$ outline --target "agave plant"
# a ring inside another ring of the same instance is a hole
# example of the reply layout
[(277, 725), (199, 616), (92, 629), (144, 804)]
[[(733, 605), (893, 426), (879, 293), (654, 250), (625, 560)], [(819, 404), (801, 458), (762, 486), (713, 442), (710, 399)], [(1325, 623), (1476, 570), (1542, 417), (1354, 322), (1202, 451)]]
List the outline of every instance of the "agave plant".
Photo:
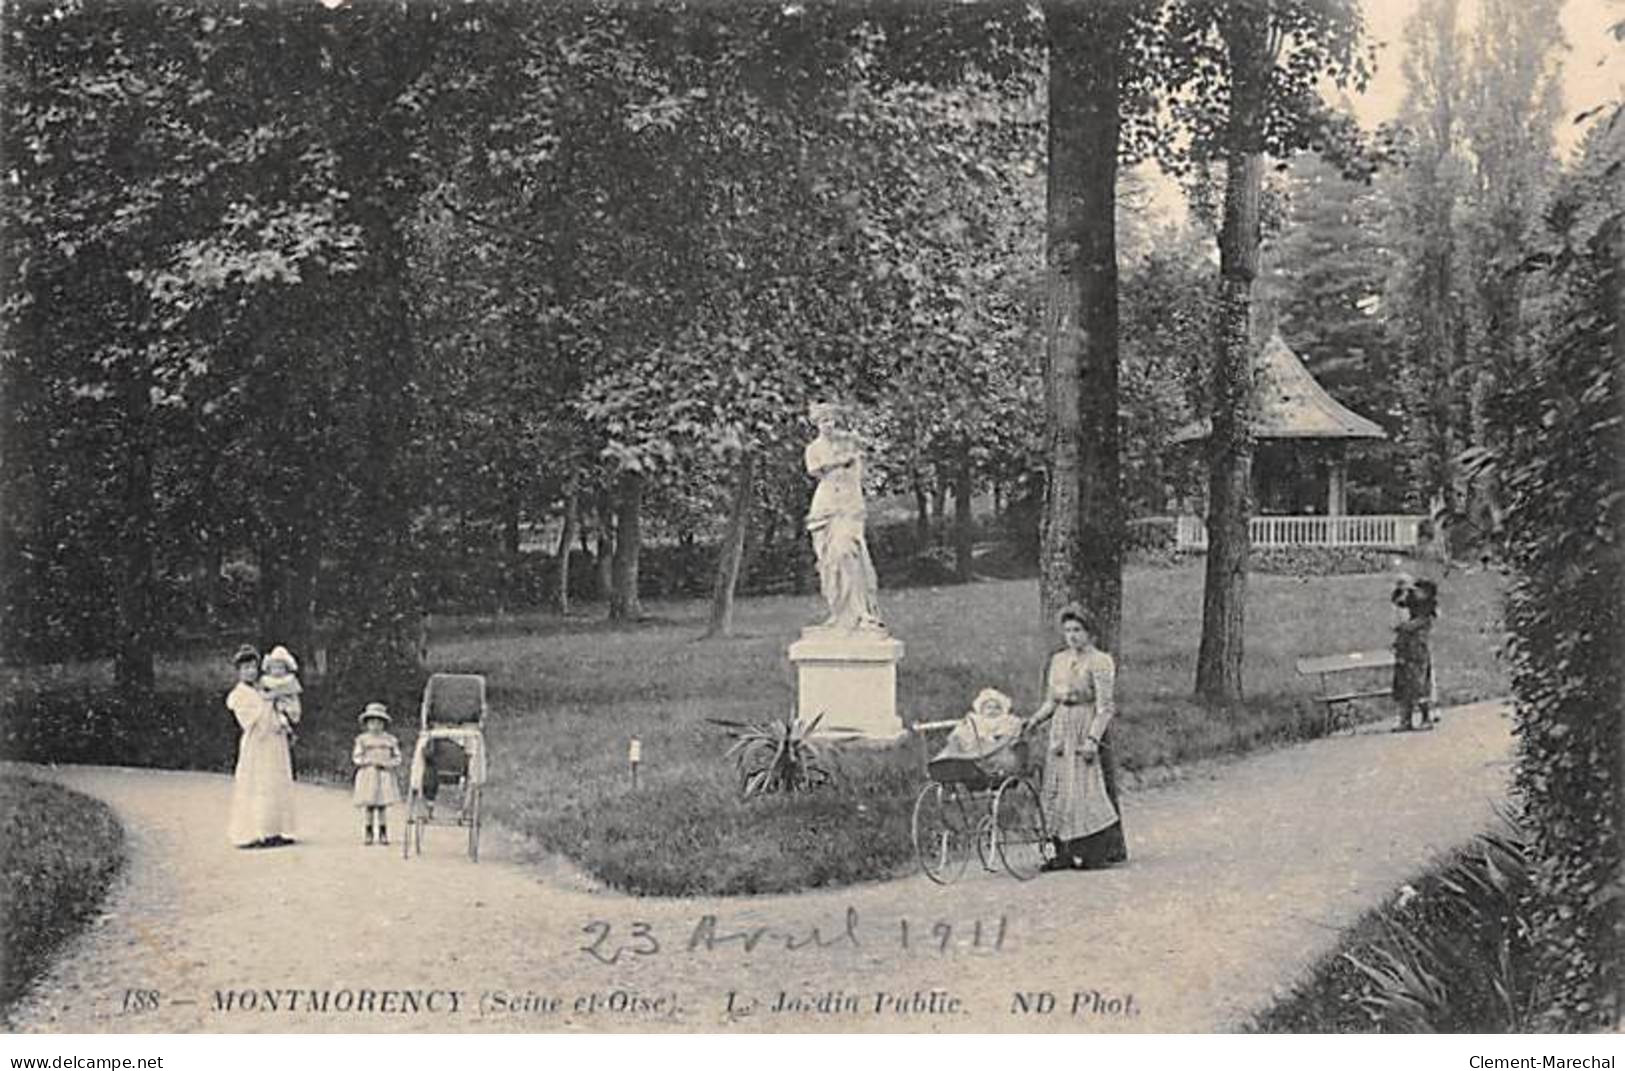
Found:
[(1342, 956), (1371, 981), (1373, 987), (1360, 1002), (1380, 1021), (1407, 1033), (1435, 1033), (1448, 1008), (1449, 992), (1443, 980), (1441, 966), (1424, 941), (1404, 925), (1385, 917), (1383, 921), (1387, 940), (1369, 949), (1370, 963), (1346, 951)]
[(1361, 1002), (1378, 1020), (1405, 1032), (1430, 1032), (1445, 1028), (1464, 1010), (1465, 993), (1451, 992), (1480, 982), (1494, 999), (1482, 1012), (1492, 1018), (1478, 1029), (1523, 1031), (1538, 1003), (1537, 979), (1531, 967), (1532, 935), (1526, 903), (1533, 881), (1525, 849), (1515, 832), (1509, 836), (1487, 834), (1436, 876), (1437, 899), (1467, 925), (1468, 939), (1450, 939), (1437, 922), (1408, 922), (1394, 915), (1383, 914), (1384, 938), (1361, 952), (1343, 954), (1372, 984)]
[(836, 756), (832, 749), (812, 738), (823, 717), (821, 713), (808, 723), (788, 714), (781, 720), (763, 723), (749, 723), (719, 719), (707, 719), (726, 730), (733, 740), (724, 757), (733, 759), (740, 778), (740, 793), (742, 798), (781, 792), (807, 791), (832, 782), (838, 768)]
[(1524, 845), (1514, 837), (1486, 834), (1480, 837), (1475, 851), (1466, 854), (1439, 877), (1440, 884), (1476, 923), (1482, 966), (1498, 1004), (1502, 1029), (1523, 1031), (1538, 999), (1535, 973), (1529, 968), (1533, 936), (1527, 903), (1533, 884), (1533, 876)]

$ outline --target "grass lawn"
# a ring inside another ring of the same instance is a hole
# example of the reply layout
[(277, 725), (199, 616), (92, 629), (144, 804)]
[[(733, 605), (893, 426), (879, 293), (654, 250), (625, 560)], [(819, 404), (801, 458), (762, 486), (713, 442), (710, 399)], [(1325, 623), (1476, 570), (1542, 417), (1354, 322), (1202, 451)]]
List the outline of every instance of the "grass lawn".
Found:
[(0, 776), (0, 901), (7, 905), (3, 914), (3, 945), (0, 949), (0, 1018), (4, 1017), (48, 964), (51, 953), (82, 927), (102, 899), (123, 861), (123, 830), (103, 803), (54, 785), (7, 773)]
[[(784, 650), (818, 609), (815, 598), (785, 596), (741, 601), (733, 640), (699, 642), (707, 607), (699, 601), (652, 603), (650, 621), (616, 628), (601, 620), (540, 615), (437, 622), (430, 669), (485, 673), (492, 689), (490, 816), (573, 858), (603, 880), (634, 893), (682, 895), (781, 891), (883, 878), (913, 866), (908, 828), (913, 797), (924, 777), (919, 746), (848, 750), (839, 787), (796, 798), (739, 803), (723, 734), (704, 719), (766, 720), (792, 710), (796, 683)], [(1295, 675), (1297, 657), (1387, 647), (1391, 623), (1387, 576), (1252, 576), (1249, 588), (1245, 705), (1235, 712), (1207, 712), (1190, 700), (1200, 625), (1202, 575), (1200, 561), (1174, 567), (1130, 569), (1125, 578), (1124, 650), (1119, 654), (1119, 720), (1115, 733), (1122, 765), (1131, 773), (1316, 735), (1322, 717), (1313, 682)], [(961, 586), (884, 591), (881, 602), (891, 629), (908, 647), (899, 669), (898, 702), (905, 721), (951, 718), (963, 712), (979, 687), (993, 685), (1010, 693), (1024, 714), (1038, 703), (1040, 670), (1057, 644), (1054, 628), (1038, 621), (1035, 581), (1000, 581)], [(1441, 690), (1447, 703), (1504, 694), (1505, 676), (1498, 662), (1500, 578), (1479, 573), (1452, 578), (1434, 638)], [(233, 731), (220, 700), (230, 682), (229, 667), (186, 662), (163, 666), (165, 682), (208, 708), (208, 729), (176, 730), (169, 753), (209, 754), (203, 768), (227, 768)], [(323, 712), (307, 719), (298, 749), (301, 775), (347, 776), (354, 711)], [(388, 696), (404, 746), (411, 746), (415, 685), (406, 681), (400, 696)], [(632, 791), (626, 762), (628, 739), (643, 740), (639, 789)]]

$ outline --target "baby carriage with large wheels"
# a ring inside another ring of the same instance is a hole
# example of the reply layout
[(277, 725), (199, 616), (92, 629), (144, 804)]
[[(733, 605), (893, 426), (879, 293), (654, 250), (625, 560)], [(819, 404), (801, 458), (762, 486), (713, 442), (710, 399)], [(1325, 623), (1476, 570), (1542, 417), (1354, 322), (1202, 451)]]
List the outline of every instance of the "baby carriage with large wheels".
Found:
[(1051, 839), (1036, 781), (1042, 767), (1031, 759), (1043, 749), (1029, 746), (1025, 724), (1010, 714), (1002, 731), (985, 732), (975, 714), (963, 719), (917, 723), (911, 728), (918, 734), (947, 729), (954, 730), (943, 748), (927, 762), (928, 780), (917, 795), (911, 825), (913, 844), (922, 870), (934, 882), (945, 885), (960, 878), (974, 853), (988, 873), (1001, 867), (1020, 881), (1036, 876), (1046, 860)]
[(420, 713), (420, 728), (410, 769), (403, 857), (421, 853), (426, 829), (435, 825), (465, 828), (469, 858), (477, 863), (481, 828), (481, 794), (487, 775), (487, 758), (483, 727), (488, 711), (485, 679), (482, 675), (439, 673), (431, 675), (425, 686)]

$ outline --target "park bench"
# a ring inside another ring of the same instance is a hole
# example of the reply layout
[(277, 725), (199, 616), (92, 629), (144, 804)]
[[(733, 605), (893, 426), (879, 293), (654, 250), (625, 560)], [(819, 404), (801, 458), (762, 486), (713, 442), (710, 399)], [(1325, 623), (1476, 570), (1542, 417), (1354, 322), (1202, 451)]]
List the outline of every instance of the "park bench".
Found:
[[(1296, 664), (1298, 674), (1305, 676), (1319, 676), (1321, 685), (1321, 701), (1326, 709), (1326, 733), (1330, 735), (1341, 727), (1353, 728), (1350, 704), (1355, 700), (1392, 695), (1392, 670), (1395, 656), (1388, 649), (1299, 659)], [(1380, 679), (1374, 676), (1377, 671), (1385, 671)]]

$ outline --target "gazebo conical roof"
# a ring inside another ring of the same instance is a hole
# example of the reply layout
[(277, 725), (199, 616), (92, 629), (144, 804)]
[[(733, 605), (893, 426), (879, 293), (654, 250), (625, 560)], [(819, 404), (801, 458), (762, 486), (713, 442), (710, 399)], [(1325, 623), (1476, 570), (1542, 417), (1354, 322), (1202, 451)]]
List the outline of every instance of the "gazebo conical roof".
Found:
[[(1257, 395), (1253, 426), (1254, 438), (1261, 439), (1382, 439), (1388, 437), (1379, 425), (1342, 405), (1325, 391), (1277, 332), (1263, 347), (1256, 383)], [(1203, 419), (1178, 430), (1171, 441), (1177, 443), (1205, 440), (1211, 433), (1211, 420)]]

